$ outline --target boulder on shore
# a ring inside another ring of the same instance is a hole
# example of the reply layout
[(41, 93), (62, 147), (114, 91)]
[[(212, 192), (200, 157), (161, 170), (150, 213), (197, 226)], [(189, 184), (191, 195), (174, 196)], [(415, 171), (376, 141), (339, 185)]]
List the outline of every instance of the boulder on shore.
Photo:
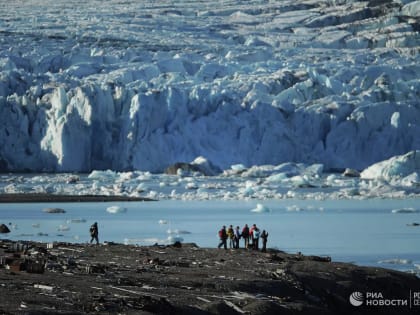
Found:
[(0, 226), (0, 233), (10, 233), (10, 229), (6, 226), (8, 225), (2, 224)]

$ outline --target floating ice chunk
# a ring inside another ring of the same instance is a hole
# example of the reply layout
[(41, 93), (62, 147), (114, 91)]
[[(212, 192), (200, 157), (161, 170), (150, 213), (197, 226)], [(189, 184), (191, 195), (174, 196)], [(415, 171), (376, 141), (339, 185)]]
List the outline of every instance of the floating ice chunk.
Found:
[(267, 213), (272, 211), (268, 208), (269, 207), (263, 205), (259, 203), (260, 204), (257, 204), (256, 208), (255, 208), (249, 211), (256, 213)]
[(168, 224), (168, 221), (163, 219), (162, 219), (157, 222), (161, 225), (164, 225)]
[(117, 173), (111, 170), (101, 171), (93, 170), (88, 176), (89, 179), (95, 179), (100, 180), (113, 179), (117, 178)]
[(402, 208), (398, 209), (394, 209), (390, 212), (395, 213), (400, 213), (407, 214), (420, 212), (416, 209), (412, 208)]
[(231, 165), (231, 169), (237, 171), (242, 171), (246, 170), (246, 167), (242, 164), (234, 164), (236, 165)]
[(67, 220), (67, 223), (85, 223), (86, 221), (86, 219), (80, 218), (74, 218), (76, 219), (71, 219)]
[(290, 178), (290, 181), (294, 186), (299, 187), (303, 187), (311, 185), (309, 183), (308, 177), (305, 175), (301, 176), (299, 175), (297, 176), (292, 176), (294, 177)]
[(286, 210), (290, 212), (297, 212), (304, 211), (304, 208), (300, 207), (296, 205), (294, 205), (286, 207)]
[(366, 169), (361, 173), (361, 178), (366, 179), (383, 179), (389, 181), (395, 178), (402, 178), (407, 176), (413, 173), (420, 173), (420, 150), (412, 151), (404, 155), (396, 156), (384, 161), (374, 164)]
[(198, 185), (194, 182), (190, 182), (186, 184), (185, 189), (193, 190), (198, 189)]
[(70, 227), (66, 225), (59, 225), (57, 229), (57, 231), (69, 231), (70, 229)]
[(111, 206), (106, 209), (106, 211), (109, 213), (115, 214), (118, 213), (123, 213), (127, 212), (127, 208), (122, 207), (118, 206)]
[(191, 232), (189, 231), (176, 229), (172, 230), (173, 229), (168, 229), (167, 232), (169, 234), (173, 234), (177, 235), (184, 234), (191, 234)]
[(266, 178), (266, 182), (269, 183), (282, 183), (287, 177), (286, 173), (281, 173), (277, 174), (274, 174)]
[(64, 209), (60, 208), (45, 208), (44, 207), (43, 212), (48, 213), (65, 213), (66, 211)]
[(36, 228), (40, 228), (40, 224), (39, 223), (35, 223), (31, 225), (33, 226), (31, 227)]

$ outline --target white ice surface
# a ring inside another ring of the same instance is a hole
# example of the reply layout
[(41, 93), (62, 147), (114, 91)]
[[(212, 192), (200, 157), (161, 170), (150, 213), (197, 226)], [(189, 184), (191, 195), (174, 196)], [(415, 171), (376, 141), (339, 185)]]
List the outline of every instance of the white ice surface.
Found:
[[(368, 7), (379, 1), (332, 1), (328, 0), (282, 1), (218, 1), (145, 1), (118, 1), (44, 0), (2, 1), (0, 25), (0, 170), (25, 171), (84, 172), (109, 169), (120, 171), (134, 170), (160, 172), (173, 163), (193, 161), (212, 170), (229, 170), (232, 165), (278, 165), (288, 162), (323, 165), (327, 169), (363, 169), (376, 162), (420, 148), (420, 74), (418, 21), (419, 1), (396, 1), (382, 7)], [(306, 177), (299, 177), (293, 183), (308, 184)], [(271, 180), (281, 181), (281, 176)]]

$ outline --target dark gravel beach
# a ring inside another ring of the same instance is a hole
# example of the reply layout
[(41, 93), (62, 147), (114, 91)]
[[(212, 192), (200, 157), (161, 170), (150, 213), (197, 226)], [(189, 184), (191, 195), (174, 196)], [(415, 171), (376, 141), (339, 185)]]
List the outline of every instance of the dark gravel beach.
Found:
[(2, 240), (0, 244), (0, 314), (228, 314), (418, 314), (420, 307), (407, 305), (381, 306), (364, 305), (354, 306), (350, 304), (349, 297), (354, 292), (379, 292), (384, 299), (409, 299), (411, 291), (420, 291), (420, 279), (413, 275), (379, 268), (360, 267), (347, 263), (331, 262), (328, 257), (306, 256), (271, 250), (265, 253), (243, 249), (231, 250), (199, 248), (193, 244), (184, 244), (177, 246), (159, 246), (141, 247), (110, 243), (97, 245), (59, 243), (43, 244)]

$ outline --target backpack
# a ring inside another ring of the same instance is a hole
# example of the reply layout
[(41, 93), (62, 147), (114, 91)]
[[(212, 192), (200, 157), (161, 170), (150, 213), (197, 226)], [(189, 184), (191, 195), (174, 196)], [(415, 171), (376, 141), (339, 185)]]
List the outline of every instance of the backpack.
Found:
[(219, 230), (218, 234), (219, 232), (219, 237), (222, 238), (224, 237), (224, 231), (225, 233), (224, 229), (223, 229)]
[(253, 237), (255, 238), (259, 238), (260, 236), (260, 231), (258, 230), (254, 230), (253, 233)]

